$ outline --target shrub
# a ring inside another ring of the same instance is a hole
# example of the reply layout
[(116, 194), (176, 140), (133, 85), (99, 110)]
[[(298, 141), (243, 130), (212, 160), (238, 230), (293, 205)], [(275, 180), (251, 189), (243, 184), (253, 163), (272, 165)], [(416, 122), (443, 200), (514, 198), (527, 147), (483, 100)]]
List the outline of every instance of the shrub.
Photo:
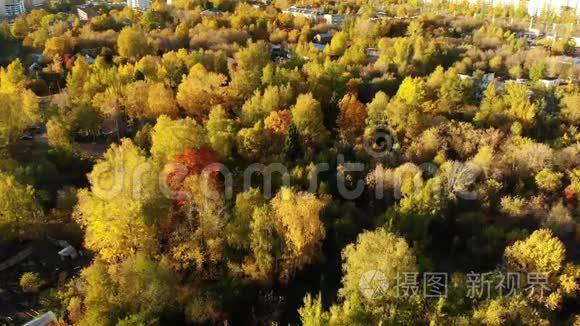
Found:
[(43, 281), (40, 277), (38, 273), (32, 272), (26, 272), (21, 276), (20, 281), (20, 288), (21, 286), (23, 292), (28, 293), (37, 293), (44, 282)]

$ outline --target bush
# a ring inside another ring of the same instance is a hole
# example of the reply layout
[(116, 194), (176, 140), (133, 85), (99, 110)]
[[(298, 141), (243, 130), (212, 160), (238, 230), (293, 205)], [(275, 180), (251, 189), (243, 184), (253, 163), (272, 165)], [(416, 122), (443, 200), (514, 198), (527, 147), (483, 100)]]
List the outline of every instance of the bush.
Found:
[(550, 169), (545, 168), (537, 174), (536, 173), (535, 179), (536, 185), (542, 190), (549, 192), (555, 192), (561, 187), (562, 183), (561, 181), (563, 177), (563, 173), (551, 171)]
[(511, 217), (523, 217), (528, 213), (526, 201), (520, 197), (504, 196), (501, 200), (501, 212)]
[(40, 277), (38, 273), (32, 272), (26, 272), (21, 276), (20, 281), (20, 288), (21, 286), (23, 292), (28, 293), (38, 293), (40, 288), (43, 284), (44, 283), (42, 279)]

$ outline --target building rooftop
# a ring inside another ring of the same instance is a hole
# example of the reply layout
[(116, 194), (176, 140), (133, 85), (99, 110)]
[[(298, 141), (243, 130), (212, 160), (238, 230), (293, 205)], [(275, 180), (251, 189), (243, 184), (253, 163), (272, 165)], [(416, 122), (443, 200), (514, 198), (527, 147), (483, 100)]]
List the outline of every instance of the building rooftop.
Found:
[(214, 15), (223, 14), (224, 12), (224, 11), (217, 9), (213, 9), (207, 9), (201, 12), (202, 15)]

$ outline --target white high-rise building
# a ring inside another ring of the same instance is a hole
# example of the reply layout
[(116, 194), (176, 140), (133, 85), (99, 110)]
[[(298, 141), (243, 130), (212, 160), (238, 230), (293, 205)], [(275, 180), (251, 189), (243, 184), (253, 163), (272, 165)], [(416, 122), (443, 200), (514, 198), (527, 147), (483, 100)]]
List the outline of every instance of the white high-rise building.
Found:
[(149, 8), (151, 0), (127, 0), (127, 6), (132, 8), (142, 10), (146, 10)]
[(25, 0), (0, 0), (0, 16), (8, 16), (13, 17), (17, 16), (26, 12), (24, 1)]

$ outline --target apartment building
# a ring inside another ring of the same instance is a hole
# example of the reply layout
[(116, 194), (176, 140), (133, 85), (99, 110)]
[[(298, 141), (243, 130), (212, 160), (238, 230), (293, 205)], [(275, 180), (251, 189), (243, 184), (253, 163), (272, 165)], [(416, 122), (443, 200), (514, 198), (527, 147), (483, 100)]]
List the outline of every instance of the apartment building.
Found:
[(0, 0), (0, 16), (16, 17), (17, 16), (26, 12), (24, 0)]
[(282, 11), (289, 14), (295, 16), (299, 16), (307, 18), (311, 20), (325, 20), (328, 24), (337, 25), (341, 25), (345, 19), (345, 15), (328, 14), (322, 13), (319, 9), (315, 8), (311, 8), (303, 7), (292, 6)]
[(135, 9), (142, 10), (146, 10), (149, 8), (151, 1), (149, 0), (127, 0), (127, 6)]

